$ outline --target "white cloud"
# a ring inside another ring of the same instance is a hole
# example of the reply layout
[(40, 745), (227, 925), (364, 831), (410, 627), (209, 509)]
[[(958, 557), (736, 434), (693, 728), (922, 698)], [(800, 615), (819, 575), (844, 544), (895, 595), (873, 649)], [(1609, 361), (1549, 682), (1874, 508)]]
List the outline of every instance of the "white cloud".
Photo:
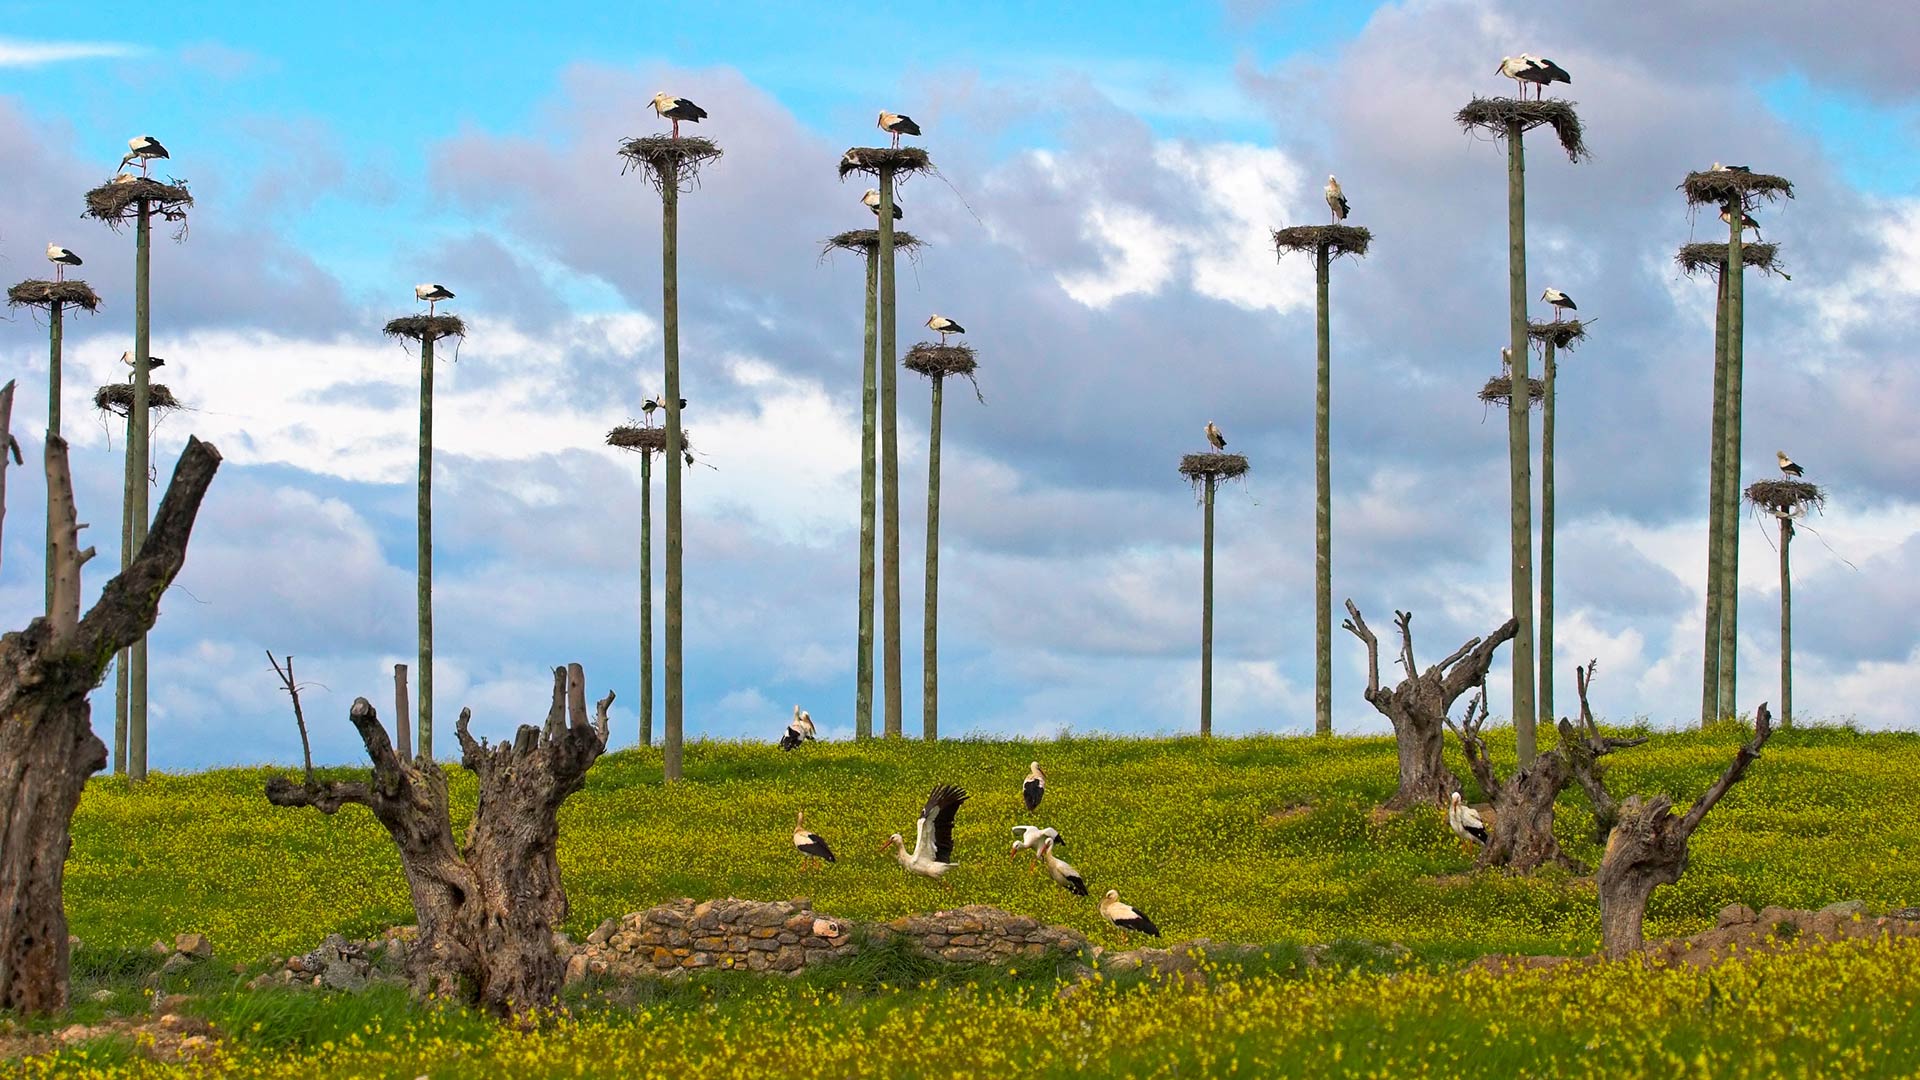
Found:
[(29, 67), (65, 61), (121, 57), (132, 55), (142, 50), (130, 44), (112, 42), (46, 41), (33, 41), (14, 38), (0, 38), (0, 67)]

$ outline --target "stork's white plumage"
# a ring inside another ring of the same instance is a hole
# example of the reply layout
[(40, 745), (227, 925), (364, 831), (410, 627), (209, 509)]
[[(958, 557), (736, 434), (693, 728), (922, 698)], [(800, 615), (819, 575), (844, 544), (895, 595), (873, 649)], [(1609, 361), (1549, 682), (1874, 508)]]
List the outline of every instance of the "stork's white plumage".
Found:
[(1520, 77), (1523, 82), (1533, 83), (1536, 88), (1536, 99), (1540, 99), (1543, 95), (1545, 87), (1554, 82), (1571, 83), (1570, 74), (1553, 60), (1522, 53), (1522, 58), (1528, 62), (1528, 67)]
[(1777, 463), (1781, 472), (1788, 477), (1799, 478), (1804, 475), (1804, 469), (1782, 450), (1776, 450)]
[(953, 867), (953, 825), (958, 809), (969, 797), (967, 792), (952, 785), (937, 785), (932, 790), (917, 822), (914, 850), (909, 855), (902, 834), (892, 834), (883, 846), (882, 851), (892, 850), (897, 861), (908, 874), (938, 879)]
[(1066, 844), (1056, 829), (1022, 825), (1013, 827), (1012, 832), (1015, 838), (1010, 848), (1010, 858), (1018, 857), (1020, 852), (1027, 851), (1037, 853), (1044, 842), (1051, 841), (1061, 846)]
[(1712, 162), (1709, 172), (1728, 172), (1751, 173), (1751, 168), (1746, 165), (1725, 165), (1718, 161)]
[(1561, 290), (1549, 286), (1544, 290), (1541, 298), (1555, 308), (1555, 322), (1560, 321), (1565, 311), (1572, 310), (1577, 310), (1577, 305), (1570, 296)]
[(1204, 430), (1208, 443), (1218, 452), (1225, 452), (1227, 443), (1220, 430), (1213, 421), (1209, 420), (1206, 424)]
[(1325, 199), (1330, 209), (1332, 220), (1335, 224), (1344, 221), (1350, 213), (1350, 206), (1336, 177), (1330, 174), (1324, 190)]
[(1160, 930), (1145, 913), (1130, 905), (1120, 901), (1117, 890), (1110, 889), (1104, 895), (1100, 904), (1101, 915), (1123, 932), (1128, 931), (1137, 931), (1156, 937), (1160, 936)]
[(1531, 69), (1531, 59), (1524, 53), (1519, 56), (1504, 56), (1496, 69), (1496, 74), (1516, 81), (1516, 93), (1524, 99), (1524, 84), (1523, 74)]
[(149, 135), (139, 135), (129, 140), (129, 153), (123, 157), (119, 167), (123, 169), (130, 163), (138, 162), (143, 177), (147, 175), (150, 163), (154, 160), (169, 158), (168, 150), (157, 139)]
[(64, 271), (67, 266), (82, 266), (83, 260), (70, 249), (50, 242), (46, 247), (46, 258), (54, 264), (56, 276), (55, 281), (64, 281)]
[(1088, 892), (1085, 882), (1077, 869), (1054, 855), (1053, 849), (1057, 841), (1051, 838), (1042, 841), (1039, 853), (1041, 863), (1052, 880), (1075, 896), (1086, 896)]
[(443, 284), (435, 283), (423, 283), (416, 286), (414, 291), (416, 299), (429, 303), (429, 317), (433, 315), (435, 305), (441, 301), (452, 299), (455, 295), (450, 289)]
[(1464, 804), (1461, 794), (1456, 791), (1451, 796), (1447, 818), (1450, 829), (1468, 845), (1476, 843), (1484, 845), (1488, 842), (1489, 832), (1480, 814), (1473, 808)]
[(658, 116), (668, 119), (672, 122), (672, 137), (679, 138), (679, 123), (684, 121), (697, 123), (709, 115), (706, 111), (688, 99), (659, 91), (653, 98), (650, 104)]
[(794, 846), (803, 858), (802, 865), (803, 871), (810, 860), (818, 859), (831, 864), (837, 859), (827, 842), (817, 833), (807, 830), (804, 823), (804, 811), (797, 811), (793, 839)]
[[(881, 201), (880, 192), (876, 189), (868, 189), (863, 195), (861, 200), (874, 214), (878, 218), (881, 213)], [(904, 218), (904, 210), (896, 195), (892, 207), (892, 218), (897, 221)]]
[[(126, 367), (133, 368), (135, 361), (134, 355), (131, 350), (125, 350), (120, 360)], [(148, 355), (147, 364), (149, 370), (164, 366), (165, 362), (163, 358)]]
[[(1760, 226), (1757, 220), (1750, 214), (1743, 210), (1741, 214), (1741, 223), (1743, 234), (1748, 228), (1754, 231), (1756, 241), (1761, 240)], [(1723, 224), (1732, 225), (1731, 206), (1723, 206), (1719, 216)]]
[(141, 177), (131, 173), (123, 172), (119, 172), (108, 182), (112, 186), (120, 186), (134, 183), (138, 181)]
[(1046, 778), (1037, 761), (1032, 761), (1027, 775), (1022, 786), (1022, 794), (1024, 805), (1029, 813), (1036, 812), (1045, 793)]
[(784, 751), (790, 751), (798, 747), (802, 741), (815, 741), (815, 726), (808, 713), (795, 704), (793, 718), (787, 726), (778, 746)]
[(941, 345), (947, 344), (947, 337), (952, 334), (966, 334), (965, 328), (956, 321), (948, 317), (936, 313), (930, 316), (925, 324), (930, 329), (941, 335)]
[(911, 117), (883, 110), (878, 115), (878, 127), (892, 136), (892, 146), (897, 149), (900, 144), (900, 139), (902, 135), (921, 136), (922, 130)]
[(1510, 347), (1502, 347), (1500, 350), (1503, 376), (1511, 377), (1512, 368), (1512, 357)]

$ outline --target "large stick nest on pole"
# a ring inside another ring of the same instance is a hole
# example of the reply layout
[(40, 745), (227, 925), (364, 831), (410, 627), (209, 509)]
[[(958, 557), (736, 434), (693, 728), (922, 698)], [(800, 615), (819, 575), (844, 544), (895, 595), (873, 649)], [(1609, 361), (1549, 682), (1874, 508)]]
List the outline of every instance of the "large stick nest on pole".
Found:
[[(836, 249), (865, 253), (876, 251), (879, 245), (879, 229), (862, 229), (843, 232), (827, 239), (823, 244), (823, 255)], [(893, 234), (894, 249), (910, 251), (923, 246), (923, 242), (911, 233), (896, 229)]]
[(850, 173), (863, 172), (878, 176), (883, 172), (890, 172), (897, 178), (920, 172), (933, 172), (933, 166), (926, 150), (916, 147), (854, 147), (845, 152), (839, 162), (838, 175), (843, 181)]
[[(644, 454), (664, 453), (667, 445), (667, 429), (663, 426), (655, 427), (629, 423), (612, 428), (606, 436), (606, 445)], [(687, 431), (683, 429), (681, 435), (682, 449), (691, 449), (691, 444)]]
[(675, 178), (677, 191), (689, 191), (697, 185), (699, 173), (705, 166), (723, 156), (718, 144), (707, 138), (696, 136), (653, 135), (624, 140), (618, 153), (627, 160), (622, 169), (623, 174), (630, 168), (639, 168), (656, 191), (664, 192), (664, 177), (670, 172)]
[(1250, 467), (1248, 460), (1243, 454), (1205, 452), (1187, 454), (1182, 457), (1178, 469), (1181, 474), (1196, 485), (1210, 479), (1217, 480), (1238, 478), (1246, 474)]
[[(1685, 274), (1691, 276), (1703, 270), (1715, 276), (1728, 259), (1728, 244), (1724, 242), (1714, 243), (1686, 243), (1679, 250), (1674, 260)], [(1778, 244), (1755, 241), (1742, 244), (1742, 262), (1747, 267), (1754, 268), (1792, 280), (1777, 260)]]
[(165, 183), (143, 177), (124, 183), (108, 183), (88, 191), (85, 196), (86, 208), (83, 216), (95, 218), (117, 229), (120, 223), (137, 218), (140, 204), (145, 201), (151, 214), (168, 221), (183, 222), (193, 200), (184, 181)]
[(943, 344), (920, 342), (912, 346), (903, 358), (903, 365), (906, 369), (930, 378), (940, 378), (957, 375), (971, 377), (977, 366), (974, 349), (966, 344)]
[[(1486, 403), (1510, 407), (1512, 380), (1511, 375), (1498, 375), (1488, 379), (1478, 394), (1479, 399)], [(1545, 383), (1540, 379), (1528, 377), (1530, 404), (1537, 407), (1543, 402), (1545, 394)]]
[(1315, 253), (1322, 244), (1326, 245), (1330, 259), (1349, 254), (1358, 257), (1366, 255), (1371, 241), (1371, 233), (1367, 228), (1335, 224), (1323, 225), (1286, 227), (1273, 232), (1272, 237), (1278, 254), (1283, 255), (1289, 251)]
[[(99, 387), (93, 399), (95, 408), (125, 418), (130, 414), (134, 401), (134, 386), (130, 383), (114, 383)], [(164, 384), (150, 382), (148, 389), (148, 413), (176, 410), (184, 407)]]
[(1530, 339), (1536, 342), (1550, 342), (1559, 350), (1569, 350), (1574, 343), (1584, 340), (1586, 336), (1585, 323), (1578, 319), (1555, 322), (1533, 321), (1528, 324), (1528, 332)]
[(1711, 205), (1723, 207), (1734, 204), (1744, 207), (1752, 206), (1755, 197), (1776, 201), (1781, 197), (1793, 198), (1793, 185), (1786, 179), (1776, 175), (1733, 170), (1701, 171), (1689, 173), (1679, 188), (1690, 205)]
[(7, 293), (8, 307), (30, 306), (50, 309), (54, 303), (95, 311), (100, 303), (100, 297), (85, 281), (73, 279), (63, 281), (27, 280), (10, 287)]
[(1456, 120), (1465, 130), (1484, 129), (1497, 140), (1506, 138), (1510, 124), (1518, 123), (1522, 132), (1538, 126), (1551, 126), (1570, 160), (1576, 163), (1591, 156), (1583, 140), (1583, 127), (1572, 102), (1557, 99), (1533, 101), (1502, 97), (1476, 97), (1456, 113)]
[(1797, 515), (1809, 508), (1823, 509), (1826, 502), (1826, 492), (1816, 484), (1800, 479), (1783, 478), (1758, 481), (1748, 486), (1744, 493), (1747, 501), (1755, 506), (1776, 514)]
[(448, 337), (464, 337), (465, 329), (463, 320), (459, 316), (442, 314), (428, 315), (420, 314), (391, 319), (385, 326), (383, 332), (390, 337), (408, 338), (418, 342), (431, 338), (436, 340)]

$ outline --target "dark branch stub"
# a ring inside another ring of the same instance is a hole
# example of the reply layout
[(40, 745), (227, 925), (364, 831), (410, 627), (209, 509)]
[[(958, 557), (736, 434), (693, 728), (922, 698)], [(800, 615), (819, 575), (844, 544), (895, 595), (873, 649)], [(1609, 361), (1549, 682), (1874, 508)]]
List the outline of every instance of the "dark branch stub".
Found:
[(277, 661), (269, 649), (266, 654), (285, 690), (289, 693), (303, 752), (305, 785), (309, 790), (316, 786), (308, 732), (299, 696), (299, 688), (294, 675), (294, 656), (288, 655), (285, 659), (284, 667)]

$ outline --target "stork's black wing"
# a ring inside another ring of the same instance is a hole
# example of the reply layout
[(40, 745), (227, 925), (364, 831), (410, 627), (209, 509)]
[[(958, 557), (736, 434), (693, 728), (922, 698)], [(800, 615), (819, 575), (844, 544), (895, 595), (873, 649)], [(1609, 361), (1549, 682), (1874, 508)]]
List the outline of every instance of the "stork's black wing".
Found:
[(921, 816), (931, 824), (932, 839), (934, 844), (933, 857), (938, 862), (947, 863), (952, 861), (954, 820), (960, 805), (970, 797), (966, 791), (951, 785), (940, 785), (933, 788)]
[(1023, 786), (1023, 797), (1026, 808), (1030, 813), (1036, 811), (1044, 794), (1044, 783), (1037, 779), (1028, 779)]

